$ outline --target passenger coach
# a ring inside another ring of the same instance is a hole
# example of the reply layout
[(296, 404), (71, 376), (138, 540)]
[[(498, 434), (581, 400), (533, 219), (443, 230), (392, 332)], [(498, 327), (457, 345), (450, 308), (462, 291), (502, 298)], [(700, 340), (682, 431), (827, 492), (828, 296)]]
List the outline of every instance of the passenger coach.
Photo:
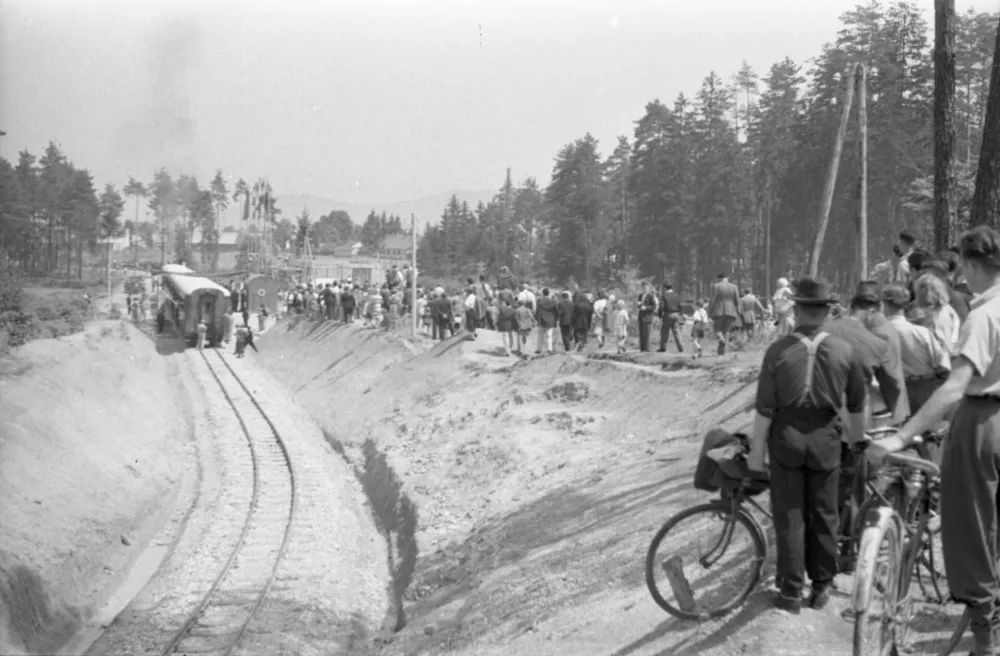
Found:
[(165, 296), (161, 300), (160, 307), (173, 322), (176, 329), (192, 345), (197, 339), (197, 325), (203, 318), (208, 328), (206, 342), (211, 345), (216, 345), (221, 342), (223, 335), (223, 317), (228, 306), (230, 294), (228, 290), (213, 281), (203, 277), (196, 276), (194, 271), (181, 265), (164, 265), (162, 269), (162, 288)]

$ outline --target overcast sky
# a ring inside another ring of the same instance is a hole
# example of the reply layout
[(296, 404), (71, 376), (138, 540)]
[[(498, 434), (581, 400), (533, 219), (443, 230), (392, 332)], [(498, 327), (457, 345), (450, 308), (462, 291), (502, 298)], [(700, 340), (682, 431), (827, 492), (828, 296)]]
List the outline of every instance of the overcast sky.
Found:
[[(823, 43), (835, 39), (839, 15), (858, 3), (854, 0), (665, 0), (609, 2), (586, 0), (384, 2), (360, 1), (238, 3), (228, 2), (0, 0), (0, 131), (0, 154), (13, 162), (24, 147), (39, 155), (50, 139), (59, 142), (76, 165), (91, 169), (98, 182), (124, 183), (130, 174), (147, 181), (160, 164), (208, 180), (218, 166), (232, 177), (269, 176), (277, 195), (299, 193), (366, 203), (406, 200), (452, 189), (498, 188), (509, 165), (517, 181), (530, 174), (546, 184), (558, 148), (590, 131), (608, 154), (617, 134), (630, 134), (646, 102), (656, 97), (669, 102), (681, 91), (692, 95), (710, 69), (728, 79), (744, 58), (761, 73), (786, 55), (800, 62), (818, 54)], [(958, 8), (997, 11), (1000, 0), (958, 0)], [(932, 25), (933, 0), (918, 0)]]

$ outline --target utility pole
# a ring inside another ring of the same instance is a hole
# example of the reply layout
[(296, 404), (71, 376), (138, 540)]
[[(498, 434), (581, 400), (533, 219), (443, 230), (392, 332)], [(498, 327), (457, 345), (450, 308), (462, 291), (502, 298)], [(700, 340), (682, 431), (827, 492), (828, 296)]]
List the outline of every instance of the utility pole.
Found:
[(411, 313), (411, 339), (415, 339), (417, 334), (418, 324), (418, 318), (416, 313), (417, 287), (417, 241), (415, 225), (415, 214), (411, 213), (411, 259), (412, 281), (410, 293), (411, 297), (410, 307)]
[(859, 145), (860, 164), (858, 193), (859, 207), (859, 262), (860, 266), (859, 281), (867, 279), (868, 275), (868, 237), (867, 204), (868, 191), (867, 184), (867, 72), (864, 63), (858, 65), (856, 80), (859, 105), (858, 107)]
[(818, 275), (819, 261), (833, 199), (841, 155), (856, 84), (855, 80), (858, 64), (856, 63), (849, 68), (841, 118), (835, 138), (833, 150), (821, 201), (819, 224), (809, 260), (809, 275), (815, 279)]

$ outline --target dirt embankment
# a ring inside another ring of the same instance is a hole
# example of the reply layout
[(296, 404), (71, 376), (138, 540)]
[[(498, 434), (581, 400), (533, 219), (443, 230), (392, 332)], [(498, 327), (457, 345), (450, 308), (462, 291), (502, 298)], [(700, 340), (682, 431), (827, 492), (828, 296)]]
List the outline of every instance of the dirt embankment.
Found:
[(0, 653), (52, 653), (67, 640), (120, 583), (170, 506), (180, 474), (177, 466), (190, 439), (186, 395), (176, 380), (176, 364), (158, 355), (152, 342), (123, 322), (103, 322), (69, 337), (32, 342), (0, 360)]
[(500, 355), (498, 334), (483, 331), (476, 342), (453, 340), (416, 349), (401, 340), (369, 330), (301, 322), (281, 324), (260, 340), (260, 361), (284, 382), (358, 463), (364, 460), (361, 445), (369, 440), (383, 452), (419, 510), (418, 557), (405, 596), (407, 627), (381, 644), (384, 654), (479, 653), (492, 648), (498, 653), (707, 653), (727, 640), (706, 637), (707, 626), (671, 623), (647, 596), (642, 576), (644, 552), (656, 528), (672, 513), (705, 498), (690, 483), (701, 435), (713, 425), (742, 426), (753, 389), (751, 376), (731, 362), (708, 359), (681, 372), (562, 354), (523, 362)]

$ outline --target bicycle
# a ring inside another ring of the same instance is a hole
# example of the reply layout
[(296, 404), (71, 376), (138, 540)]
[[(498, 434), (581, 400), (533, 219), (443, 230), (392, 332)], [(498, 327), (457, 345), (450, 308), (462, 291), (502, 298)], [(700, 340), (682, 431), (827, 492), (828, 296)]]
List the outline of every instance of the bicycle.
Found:
[[(768, 550), (765, 531), (744, 504), (748, 504), (769, 518), (770, 514), (752, 497), (767, 488), (762, 481), (744, 478), (731, 480), (727, 487), (722, 488), (720, 498), (685, 510), (671, 517), (654, 536), (647, 553), (645, 571), (647, 586), (654, 600), (663, 610), (680, 619), (701, 620), (719, 617), (730, 612), (745, 601), (760, 581)], [(677, 547), (668, 548), (668, 557), (659, 560), (658, 553), (664, 539), (677, 539)], [(662, 590), (657, 581), (658, 567), (663, 571), (669, 585)], [(750, 445), (745, 436), (740, 436), (743, 461)], [(743, 546), (733, 549), (735, 538), (744, 536), (747, 541)], [(746, 569), (745, 576), (736, 576), (735, 583), (729, 580), (742, 569)], [(685, 560), (683, 554), (689, 550), (693, 559)], [(723, 562), (725, 556), (732, 557)]]
[[(860, 536), (852, 597), (852, 609), (854, 616), (853, 655), (906, 653), (908, 649), (909, 630), (914, 614), (913, 576), (916, 576), (921, 592), (930, 598), (921, 573), (927, 571), (939, 603), (947, 599), (941, 588), (945, 579), (936, 550), (939, 543), (937, 521), (939, 467), (919, 454), (899, 452), (889, 454), (875, 476), (865, 481), (869, 494), (858, 515), (863, 525)], [(959, 642), (967, 624), (964, 616), (943, 654), (949, 654)], [(882, 597), (882, 609), (879, 613), (871, 607), (876, 594)], [(930, 441), (940, 440), (944, 434), (940, 431), (924, 435)], [(874, 638), (867, 632), (876, 629)]]

